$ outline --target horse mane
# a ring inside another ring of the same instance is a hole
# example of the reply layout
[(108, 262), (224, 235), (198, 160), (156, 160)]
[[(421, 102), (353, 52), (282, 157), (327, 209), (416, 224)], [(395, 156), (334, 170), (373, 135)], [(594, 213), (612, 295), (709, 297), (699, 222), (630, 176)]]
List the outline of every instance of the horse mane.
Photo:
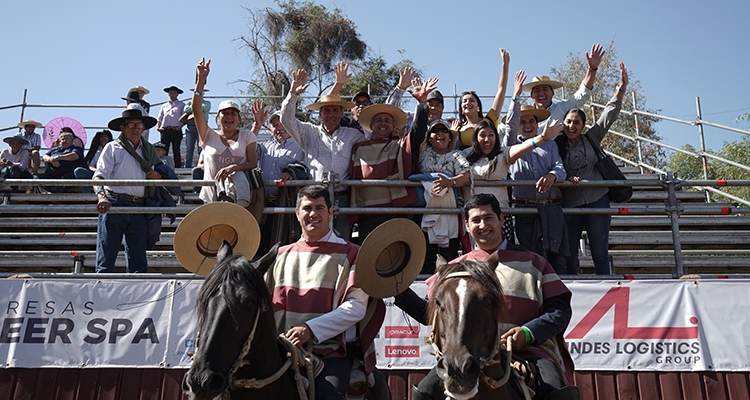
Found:
[[(506, 314), (507, 309), (501, 285), (495, 273), (495, 268), (488, 262), (464, 260), (446, 265), (439, 271), (435, 286), (435, 294), (439, 291), (443, 284), (448, 278), (449, 274), (456, 272), (468, 272), (470, 276), (488, 290), (493, 299), (496, 315), (500, 318)], [(437, 306), (434, 301), (430, 301), (428, 305), (428, 315), (431, 321)]]
[(196, 305), (199, 327), (208, 311), (209, 300), (217, 290), (221, 289), (224, 298), (232, 314), (243, 307), (241, 296), (241, 288), (247, 288), (247, 290), (258, 294), (258, 303), (270, 306), (271, 302), (271, 297), (265, 282), (253, 263), (244, 256), (240, 255), (234, 255), (215, 266), (204, 282), (198, 294)]

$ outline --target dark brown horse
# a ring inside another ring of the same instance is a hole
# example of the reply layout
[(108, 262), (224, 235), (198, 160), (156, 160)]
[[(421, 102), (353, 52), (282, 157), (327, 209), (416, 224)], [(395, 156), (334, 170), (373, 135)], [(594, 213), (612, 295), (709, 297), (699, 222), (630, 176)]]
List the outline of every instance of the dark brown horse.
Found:
[[(198, 317), (199, 334), (193, 364), (184, 378), (182, 386), (184, 392), (193, 400), (228, 399), (296, 399), (300, 398), (293, 370), (295, 363), (288, 369), (289, 351), (278, 339), (271, 298), (263, 276), (274, 263), (278, 248), (278, 244), (258, 261), (250, 262), (246, 257), (232, 254), (232, 247), (225, 240), (217, 255), (217, 264), (206, 279), (199, 292), (196, 306)], [(390, 395), (384, 376), (375, 370), (375, 386), (368, 391), (367, 399), (389, 399)]]
[(467, 261), (449, 264), (440, 256), (437, 263), (437, 279), (433, 287), (427, 314), (433, 326), (432, 340), (438, 360), (436, 371), (444, 385), (446, 396), (460, 400), (475, 398), (509, 399), (524, 398), (516, 391), (505, 384), (512, 378), (506, 345), (501, 342), (498, 324), (506, 311), (506, 307), (501, 286), (494, 272), (498, 262), (495, 254), (486, 262)]

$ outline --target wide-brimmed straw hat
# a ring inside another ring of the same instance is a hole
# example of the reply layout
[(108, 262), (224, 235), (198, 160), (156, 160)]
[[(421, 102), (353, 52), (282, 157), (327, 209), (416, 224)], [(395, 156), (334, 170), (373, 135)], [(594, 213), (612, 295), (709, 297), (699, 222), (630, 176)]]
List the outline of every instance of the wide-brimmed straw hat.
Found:
[(150, 91), (146, 88), (140, 85), (138, 85), (136, 86), (131, 88), (128, 90), (134, 91), (132, 90), (136, 91), (143, 92), (144, 95), (146, 95), (150, 93)]
[(260, 244), (260, 230), (257, 222), (251, 213), (237, 204), (225, 202), (214, 202), (198, 207), (185, 216), (177, 228), (174, 235), (174, 251), (178, 260), (185, 269), (198, 275), (207, 276), (216, 264), (216, 254), (225, 239), (232, 246), (234, 254), (240, 254), (250, 258), (254, 256)]
[[(544, 109), (540, 109), (533, 106), (527, 105), (521, 105), (521, 115), (522, 117), (530, 115), (536, 116), (537, 122), (541, 122), (547, 119), (551, 114), (548, 110)], [(504, 116), (501, 121), (502, 123), (506, 123), (507, 116)]]
[(526, 84), (521, 87), (523, 91), (531, 92), (535, 86), (545, 85), (550, 86), (553, 90), (560, 88), (564, 85), (562, 83), (557, 81), (551, 80), (549, 76), (536, 76), (532, 78), (531, 82)]
[(336, 95), (324, 95), (316, 102), (306, 106), (307, 110), (316, 111), (320, 110), (323, 106), (340, 106), (343, 108), (351, 108), (355, 106), (353, 102), (342, 101), (340, 96)]
[(121, 131), (121, 126), (126, 120), (133, 119), (138, 119), (142, 121), (144, 125), (144, 130), (149, 129), (155, 126), (157, 122), (156, 118), (147, 115), (143, 115), (143, 108), (137, 103), (130, 103), (122, 113), (121, 117), (111, 120), (108, 124), (108, 128), (115, 131)]
[(39, 128), (43, 127), (43, 124), (39, 122), (32, 119), (31, 119), (20, 122), (17, 126), (20, 128), (24, 128), (27, 125), (33, 125), (37, 128)]
[(359, 250), (355, 270), (356, 278), (359, 285), (367, 294), (375, 298), (384, 298), (394, 296), (406, 290), (417, 277), (423, 267), (426, 251), (426, 245), (421, 228), (411, 220), (403, 218), (395, 218), (380, 225), (367, 236)]
[(362, 126), (371, 131), (371, 126), (372, 118), (379, 114), (384, 113), (391, 115), (393, 119), (395, 128), (398, 129), (402, 129), (406, 125), (407, 119), (406, 113), (398, 107), (388, 104), (376, 104), (365, 107), (361, 112), (358, 121)]
[(18, 141), (19, 142), (23, 145), (29, 144), (29, 141), (19, 136), (11, 136), (3, 139), (3, 141), (9, 144), (14, 141)]

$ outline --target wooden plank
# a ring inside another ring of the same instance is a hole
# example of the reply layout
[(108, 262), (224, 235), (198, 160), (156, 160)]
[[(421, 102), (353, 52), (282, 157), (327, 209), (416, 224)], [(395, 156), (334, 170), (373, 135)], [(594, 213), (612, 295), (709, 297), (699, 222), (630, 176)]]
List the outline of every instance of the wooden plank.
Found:
[(81, 369), (79, 375), (78, 388), (77, 390), (78, 398), (83, 399), (97, 399), (97, 394), (99, 391), (99, 383), (100, 379), (99, 370), (95, 369)]
[(750, 384), (748, 384), (748, 375), (745, 373), (727, 373), (725, 376), (727, 386), (728, 398), (730, 400), (750, 400)]
[(681, 396), (682, 390), (678, 373), (658, 373), (659, 380), (661, 392), (660, 393), (660, 399), (668, 400), (669, 399), (678, 399), (682, 398)]
[(594, 383), (594, 372), (585, 372), (577, 371), (574, 376), (574, 380), (575, 384), (579, 389), (580, 395), (580, 400), (596, 400), (596, 389)]
[(596, 372), (594, 378), (596, 389), (597, 396), (596, 399), (599, 400), (617, 400), (617, 392), (615, 382), (615, 372)]
[(419, 383), (425, 376), (429, 370), (422, 370), (418, 371), (411, 371), (408, 375), (406, 389), (408, 398), (411, 399), (412, 391), (412, 387), (418, 385)]
[(105, 369), (98, 369), (99, 375), (97, 390), (96, 396), (97, 400), (117, 400), (117, 395), (118, 383), (120, 380), (122, 369), (107, 368)]
[(166, 369), (162, 375), (162, 386), (161, 388), (163, 400), (178, 399), (185, 398), (181, 386), (184, 375), (187, 373), (187, 369)]
[(139, 372), (140, 386), (138, 393), (139, 397), (134, 397), (140, 400), (162, 400), (162, 383), (165, 370), (161, 369), (157, 370), (147, 370), (135, 370)]
[(659, 386), (657, 376), (657, 374), (649, 372), (645, 372), (643, 373), (637, 373), (636, 377), (638, 384), (638, 390), (639, 398), (644, 400), (653, 399), (659, 399)]
[(63, 371), (60, 369), (45, 368), (37, 370), (37, 381), (34, 393), (34, 399), (50, 399), (54, 398), (56, 383), (58, 376), (58, 372)]
[(31, 400), (35, 399), (34, 392), (36, 384), (38, 369), (24, 369), (18, 368), (15, 374), (16, 380), (12, 400)]
[(695, 373), (679, 373), (679, 377), (681, 382), (682, 392), (687, 396), (689, 395), (690, 398), (696, 400), (713, 400), (708, 398), (707, 399), (703, 390), (702, 380), (700, 375)]
[(615, 375), (616, 383), (617, 400), (638, 400), (638, 386), (636, 376), (634, 373), (624, 372), (626, 373), (619, 373)]
[(706, 398), (710, 400), (717, 399), (727, 399), (727, 393), (725, 385), (724, 374), (711, 371), (707, 371), (702, 373), (703, 385), (704, 383)]
[(9, 399), (12, 397), (16, 379), (15, 373), (16, 369), (10, 369), (0, 368), (0, 399)]
[[(54, 399), (59, 400), (75, 400), (79, 398), (78, 393), (79, 395), (79, 380), (82, 370), (78, 369), (62, 368), (58, 370)], [(79, 397), (84, 398), (86, 397)]]
[(391, 391), (392, 400), (405, 400), (410, 399), (410, 390), (407, 390), (407, 379), (403, 373), (394, 373), (394, 371), (389, 371), (388, 378), (388, 385)]
[[(141, 387), (141, 374), (139, 370), (135, 369), (123, 369), (121, 371), (120, 378), (118, 382), (117, 399), (137, 399), (140, 392), (142, 392)], [(149, 372), (153, 373), (156, 371), (151, 371)]]

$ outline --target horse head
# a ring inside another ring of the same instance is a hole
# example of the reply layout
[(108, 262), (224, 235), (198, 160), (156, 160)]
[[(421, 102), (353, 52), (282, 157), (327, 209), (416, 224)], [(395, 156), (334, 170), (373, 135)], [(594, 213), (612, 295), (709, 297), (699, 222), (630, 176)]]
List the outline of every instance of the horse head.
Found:
[(473, 398), (479, 390), (479, 379), (483, 369), (497, 354), (497, 343), (499, 339), (498, 324), (506, 309), (501, 287), (494, 270), (498, 265), (497, 252), (487, 262), (467, 261), (449, 264), (439, 255), (436, 266), (437, 278), (428, 309), (428, 314), (433, 324), (433, 342), (438, 354), (437, 374), (443, 381), (447, 395), (458, 400)]
[(271, 329), (275, 338), (275, 331), (270, 295), (262, 276), (275, 261), (278, 244), (259, 260), (252, 262), (242, 255), (233, 255), (231, 245), (225, 240), (217, 254), (217, 263), (205, 280), (199, 292), (196, 304), (199, 330), (194, 360), (190, 369), (183, 379), (182, 389), (193, 400), (213, 399), (226, 391), (230, 385), (231, 375), (242, 357), (241, 352), (248, 353), (250, 344), (248, 338), (257, 323), (256, 319), (263, 319), (264, 329)]

